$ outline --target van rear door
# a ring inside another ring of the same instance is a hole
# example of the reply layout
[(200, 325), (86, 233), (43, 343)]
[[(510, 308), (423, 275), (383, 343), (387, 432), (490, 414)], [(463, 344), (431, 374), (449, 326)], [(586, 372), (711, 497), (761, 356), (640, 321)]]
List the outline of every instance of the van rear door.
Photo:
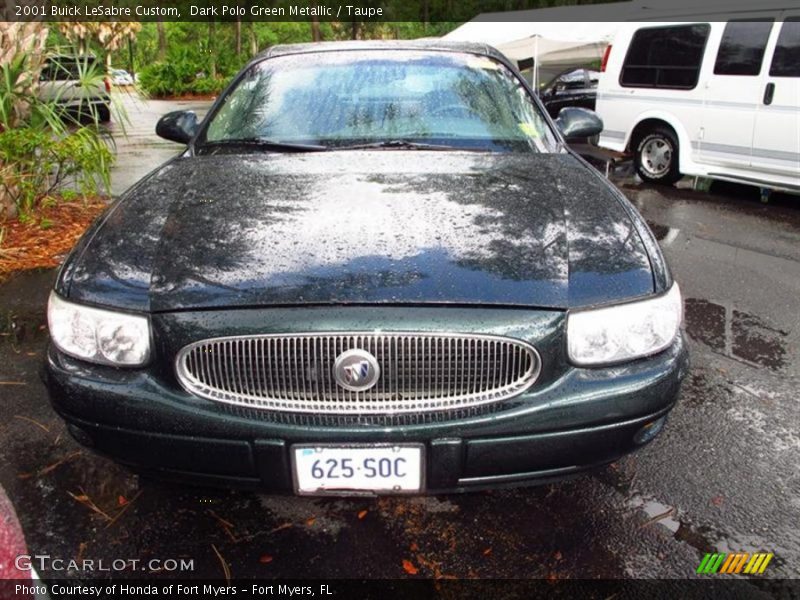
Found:
[(762, 79), (752, 147), (752, 165), (756, 170), (800, 178), (800, 12), (786, 15), (785, 22), (777, 24), (771, 45), (773, 49)]
[(704, 163), (732, 168), (750, 169), (752, 141), (756, 125), (756, 111), (762, 97), (761, 75), (764, 58), (774, 19), (766, 18), (761, 20), (733, 21), (727, 22), (722, 30), (715, 28), (711, 37), (703, 71), (706, 75), (703, 85), (704, 90), (702, 128), (699, 136), (697, 157)]

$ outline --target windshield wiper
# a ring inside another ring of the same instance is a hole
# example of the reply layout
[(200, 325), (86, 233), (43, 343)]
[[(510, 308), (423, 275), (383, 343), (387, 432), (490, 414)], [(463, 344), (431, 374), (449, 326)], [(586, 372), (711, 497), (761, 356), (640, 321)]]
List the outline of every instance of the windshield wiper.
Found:
[(276, 141), (265, 138), (247, 138), (245, 139), (227, 139), (223, 140), (207, 141), (203, 146), (240, 146), (256, 148), (262, 150), (280, 152), (307, 152), (326, 151), (330, 149), (327, 146)]
[(370, 143), (339, 146), (331, 146), (330, 150), (346, 150), (369, 149), (397, 149), (420, 150), (475, 150), (482, 151), (481, 149), (465, 148), (448, 145), (438, 144), (433, 144), (409, 141), (409, 140), (396, 139)]

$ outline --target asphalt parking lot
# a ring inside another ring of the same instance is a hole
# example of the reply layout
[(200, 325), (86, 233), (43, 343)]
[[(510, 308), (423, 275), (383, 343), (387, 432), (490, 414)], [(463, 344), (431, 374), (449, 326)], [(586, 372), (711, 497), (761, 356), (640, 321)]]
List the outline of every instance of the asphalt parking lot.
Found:
[[(455, 496), (369, 499), (310, 499), (183, 487), (144, 480), (78, 446), (50, 408), (38, 374), (46, 346), (45, 303), (55, 272), (28, 272), (0, 284), (0, 482), (15, 503), (32, 552), (60, 558), (194, 560), (191, 573), (160, 572), (155, 575), (225, 578), (279, 577), (372, 578), (430, 577), (527, 578), (693, 578), (704, 552), (772, 552), (776, 556), (754, 590), (775, 592), (778, 579), (800, 577), (800, 384), (800, 197), (775, 195), (769, 204), (761, 204), (757, 190), (717, 184), (709, 192), (692, 190), (689, 181), (674, 189), (638, 185), (622, 168), (614, 180), (648, 220), (662, 246), (685, 297), (685, 324), (693, 365), (666, 430), (652, 445), (600, 472), (557, 484)], [(119, 140), (119, 163), (113, 176), (116, 194), (180, 149), (152, 135), (156, 115), (180, 107), (176, 102), (131, 102), (128, 138)], [(44, 569), (42, 577), (78, 576)], [(207, 103), (182, 104), (204, 111)], [(131, 569), (114, 576), (141, 576)]]

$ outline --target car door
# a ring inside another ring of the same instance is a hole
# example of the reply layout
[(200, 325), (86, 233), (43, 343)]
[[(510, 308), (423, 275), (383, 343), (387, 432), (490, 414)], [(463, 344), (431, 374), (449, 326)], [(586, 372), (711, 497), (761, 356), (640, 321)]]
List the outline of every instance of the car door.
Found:
[[(707, 75), (703, 87), (703, 111), (701, 127), (698, 137), (698, 159), (703, 163), (737, 169), (746, 170), (750, 168), (752, 143), (756, 120), (756, 110), (762, 99), (761, 73), (764, 68), (764, 57), (772, 29), (774, 18), (764, 18), (760, 20), (736, 21), (726, 22), (721, 32), (717, 29), (709, 44), (711, 52), (707, 52), (706, 61), (714, 61), (710, 66), (706, 63), (704, 71)], [(713, 44), (719, 39), (718, 46)]]
[(797, 180), (800, 176), (800, 11), (787, 14), (784, 22), (776, 24), (776, 29), (773, 36), (772, 51), (761, 87), (762, 95), (757, 109), (752, 148), (752, 168), (762, 172), (791, 176)]

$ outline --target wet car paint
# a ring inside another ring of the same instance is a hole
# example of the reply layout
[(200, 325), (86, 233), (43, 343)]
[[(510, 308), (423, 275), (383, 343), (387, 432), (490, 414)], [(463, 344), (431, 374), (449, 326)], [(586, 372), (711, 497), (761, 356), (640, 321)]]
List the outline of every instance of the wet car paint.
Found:
[(653, 269), (660, 282), (668, 277), (655, 246), (648, 251), (641, 237), (651, 237), (624, 198), (620, 198), (593, 170), (569, 153), (492, 155), (461, 152), (392, 151), (388, 150), (287, 155), (264, 153), (177, 158), (138, 185), (112, 208), (97, 230), (87, 235), (66, 265), (56, 289), (67, 298), (90, 304), (156, 312), (196, 308), (347, 303), (512, 305), (562, 309), (609, 303), (659, 292), (665, 285), (655, 286)]

